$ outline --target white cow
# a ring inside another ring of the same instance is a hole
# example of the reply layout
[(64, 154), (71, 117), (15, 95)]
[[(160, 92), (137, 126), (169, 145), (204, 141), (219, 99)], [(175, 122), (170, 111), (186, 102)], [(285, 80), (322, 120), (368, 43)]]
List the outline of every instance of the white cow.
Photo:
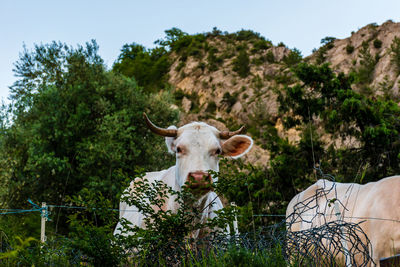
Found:
[[(359, 223), (362, 222), (360, 226), (370, 240), (372, 248), (372, 257), (375, 263), (379, 266), (379, 259), (395, 255), (400, 253), (400, 176), (392, 176), (381, 180), (363, 185), (352, 183), (336, 183), (323, 179), (319, 180), (304, 191), (296, 195), (290, 202), (287, 208), (286, 215), (288, 222), (294, 218), (288, 231), (300, 231), (320, 226), (327, 222), (333, 221), (337, 219), (337, 209), (339, 209), (341, 217), (345, 222)], [(320, 192), (325, 189), (328, 194), (315, 198), (317, 192)], [(305, 209), (302, 204), (307, 204), (309, 207), (314, 206), (312, 210)], [(320, 213), (325, 213), (325, 215), (316, 215)], [(335, 200), (338, 204), (334, 204)], [(295, 211), (296, 216), (293, 215)]]
[[(166, 137), (166, 144), (169, 152), (176, 155), (176, 164), (168, 169), (156, 172), (148, 172), (144, 177), (150, 182), (157, 181), (161, 181), (176, 191), (180, 191), (187, 181), (196, 181), (194, 186), (211, 184), (216, 179), (207, 172), (210, 170), (217, 172), (219, 171), (219, 159), (220, 155), (235, 158), (240, 157), (248, 152), (253, 144), (253, 140), (249, 137), (245, 135), (238, 135), (243, 131), (244, 127), (234, 132), (224, 131), (221, 132), (215, 128), (203, 122), (193, 122), (185, 125), (177, 129), (175, 126), (171, 126), (167, 129), (159, 128), (152, 123), (144, 113), (145, 121), (150, 130), (159, 135)], [(199, 196), (198, 203), (203, 214), (201, 219), (202, 223), (217, 216), (214, 212), (223, 208), (222, 202), (215, 192), (208, 190)], [(139, 212), (131, 212), (139, 210), (122, 202), (120, 204), (120, 219), (124, 218), (136, 226), (144, 228), (144, 215)], [(176, 212), (179, 207), (174, 198), (170, 196), (166, 201), (163, 209)], [(113, 235), (120, 234), (122, 225), (118, 223)], [(134, 184), (132, 181), (130, 186), (126, 192), (132, 192)], [(199, 236), (199, 230), (193, 234), (194, 238)]]

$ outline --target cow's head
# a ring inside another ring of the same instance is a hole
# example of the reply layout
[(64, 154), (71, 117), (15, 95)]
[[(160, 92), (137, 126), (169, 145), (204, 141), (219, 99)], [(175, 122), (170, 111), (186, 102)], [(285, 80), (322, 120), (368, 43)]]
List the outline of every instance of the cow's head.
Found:
[(193, 122), (185, 125), (179, 128), (172, 126), (166, 129), (155, 126), (144, 113), (145, 120), (147, 125), (151, 131), (166, 138), (166, 144), (170, 153), (176, 154), (176, 184), (181, 187), (188, 181), (193, 187), (211, 184), (215, 179), (207, 172), (210, 170), (217, 172), (219, 171), (219, 162), (220, 156), (228, 156), (234, 158), (239, 158), (248, 152), (253, 144), (253, 140), (248, 136), (239, 134), (244, 131), (244, 126), (235, 132), (225, 131), (219, 131), (214, 127), (202, 122)]

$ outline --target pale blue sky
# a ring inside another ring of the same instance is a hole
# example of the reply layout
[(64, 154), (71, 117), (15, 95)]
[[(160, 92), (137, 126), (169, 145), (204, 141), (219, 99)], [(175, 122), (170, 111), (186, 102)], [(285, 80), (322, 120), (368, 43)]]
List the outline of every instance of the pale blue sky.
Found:
[(0, 99), (6, 99), (9, 94), (8, 87), (17, 79), (12, 75), (13, 64), (18, 58), (24, 43), (29, 50), (34, 44), (48, 43), (54, 40), (64, 42), (71, 45), (82, 44), (95, 38), (100, 47), (100, 54), (109, 68), (118, 56), (123, 44), (135, 42), (152, 48), (154, 40), (164, 37), (164, 30), (176, 27), (190, 34), (210, 31), (214, 26), (223, 31), (233, 32), (243, 29), (250, 29), (259, 33), (276, 44), (282, 41), (290, 48), (298, 48), (305, 56), (310, 54), (312, 49), (320, 46), (320, 40), (327, 36), (342, 38), (350, 37), (351, 32), (373, 22), (380, 24), (390, 19), (396, 22), (400, 22), (400, 0), (334, 0), (288, 0), (284, 1), (256, 0), (203, 0), (199, 1), (157, 0), (136, 1), (120, 0), (109, 1), (101, 0), (71, 0), (67, 1), (45, 0), (0, 0)]

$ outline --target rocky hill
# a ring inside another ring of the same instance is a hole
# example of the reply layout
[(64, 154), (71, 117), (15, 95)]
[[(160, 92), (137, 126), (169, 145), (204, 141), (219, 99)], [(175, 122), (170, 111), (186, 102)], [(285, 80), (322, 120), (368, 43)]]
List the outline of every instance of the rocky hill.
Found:
[[(347, 74), (358, 74), (353, 89), (364, 94), (375, 95), (386, 95), (394, 99), (398, 99), (400, 82), (399, 67), (393, 59), (393, 50), (396, 37), (400, 38), (400, 23), (388, 21), (381, 25), (370, 24), (352, 33), (350, 37), (343, 39), (336, 39), (332, 37), (326, 37), (321, 41), (322, 46), (310, 56), (303, 59), (299, 51), (295, 49), (291, 50), (283, 44), (273, 45), (272, 42), (251, 31), (241, 31), (234, 34), (229, 34), (214, 30), (212, 33), (190, 36), (184, 45), (171, 53), (173, 63), (169, 72), (169, 83), (174, 86), (176, 103), (182, 111), (181, 123), (197, 120), (203, 120), (222, 129), (226, 127), (236, 128), (240, 122), (248, 127), (248, 133), (255, 137), (257, 144), (248, 157), (250, 162), (265, 164), (268, 160), (268, 151), (264, 150), (262, 141), (263, 124), (274, 123), (281, 136), (285, 136), (292, 142), (296, 142), (300, 139), (297, 129), (283, 130), (277, 99), (278, 93), (283, 87), (292, 85), (297, 82), (290, 68), (303, 61), (319, 65), (327, 62), (337, 72), (343, 72)], [(329, 135), (324, 138), (329, 139)]]

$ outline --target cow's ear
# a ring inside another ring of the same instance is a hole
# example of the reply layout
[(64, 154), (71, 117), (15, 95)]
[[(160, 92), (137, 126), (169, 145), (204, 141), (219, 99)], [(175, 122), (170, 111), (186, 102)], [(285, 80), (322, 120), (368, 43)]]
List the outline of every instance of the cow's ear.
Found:
[(253, 144), (253, 141), (251, 137), (244, 135), (235, 135), (224, 142), (222, 143), (222, 147), (223, 155), (226, 156), (230, 156), (233, 158), (238, 158), (242, 156), (248, 152), (251, 148)]
[[(175, 154), (175, 150), (174, 143), (175, 137), (165, 137), (165, 140), (167, 148), (169, 153), (174, 154)], [(177, 129), (177, 127), (175, 126), (170, 126), (166, 129)]]

